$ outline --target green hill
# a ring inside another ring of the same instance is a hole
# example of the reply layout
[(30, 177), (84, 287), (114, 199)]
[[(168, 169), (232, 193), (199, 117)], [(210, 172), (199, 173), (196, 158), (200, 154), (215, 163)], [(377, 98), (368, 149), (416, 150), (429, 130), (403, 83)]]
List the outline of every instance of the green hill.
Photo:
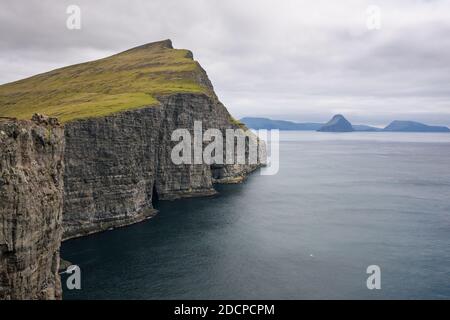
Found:
[(198, 63), (192, 59), (191, 51), (173, 49), (170, 39), (148, 44), (102, 59), (66, 67), (0, 86), (0, 116), (7, 117), (15, 117), (21, 119), (30, 119), (33, 113), (39, 113), (58, 118), (62, 123), (78, 119), (103, 116), (117, 112), (157, 104), (156, 98), (161, 95), (183, 92), (213, 94), (211, 86), (205, 72)]

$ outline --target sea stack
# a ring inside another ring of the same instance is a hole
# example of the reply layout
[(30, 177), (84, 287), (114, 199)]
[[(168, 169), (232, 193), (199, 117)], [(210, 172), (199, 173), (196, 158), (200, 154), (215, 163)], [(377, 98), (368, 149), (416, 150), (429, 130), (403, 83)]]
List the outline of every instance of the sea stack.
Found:
[(350, 132), (354, 131), (354, 129), (352, 125), (343, 115), (339, 114), (335, 115), (334, 115), (332, 119), (325, 124), (320, 128), (316, 131), (325, 132)]

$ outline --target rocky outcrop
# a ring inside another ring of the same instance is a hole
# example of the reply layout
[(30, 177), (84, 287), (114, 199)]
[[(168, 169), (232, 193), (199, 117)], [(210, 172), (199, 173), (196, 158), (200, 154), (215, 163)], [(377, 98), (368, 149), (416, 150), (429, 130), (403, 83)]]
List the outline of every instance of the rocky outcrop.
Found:
[(171, 200), (184, 197), (207, 196), (216, 194), (213, 183), (234, 183), (243, 181), (248, 174), (259, 165), (224, 165), (188, 164), (174, 165), (170, 157), (173, 146), (178, 142), (171, 141), (171, 135), (174, 129), (185, 128), (193, 134), (194, 121), (202, 121), (203, 129), (214, 128), (221, 129), (224, 133), (226, 128), (238, 128), (238, 124), (233, 124), (232, 119), (225, 107), (214, 97), (203, 94), (180, 93), (160, 98), (161, 103), (157, 106), (146, 107), (101, 118), (81, 120), (68, 123), (65, 127), (66, 147), (65, 152), (66, 164), (64, 214), (64, 238), (71, 238), (130, 224), (149, 218), (155, 214), (152, 204), (156, 196), (162, 200)]
[(0, 118), (0, 299), (61, 299), (61, 285), (58, 273), (59, 259), (59, 250), (62, 232), (61, 226), (63, 202), (63, 160), (64, 142), (63, 131), (55, 119), (36, 116), (34, 122)]

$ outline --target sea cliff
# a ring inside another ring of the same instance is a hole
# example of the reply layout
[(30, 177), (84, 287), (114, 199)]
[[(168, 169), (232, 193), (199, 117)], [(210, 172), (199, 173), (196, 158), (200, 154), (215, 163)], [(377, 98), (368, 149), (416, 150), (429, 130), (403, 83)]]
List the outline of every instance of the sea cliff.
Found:
[[(178, 143), (170, 138), (175, 129), (187, 129), (192, 135), (195, 122), (201, 121), (203, 131), (212, 128), (221, 130), (224, 135), (226, 129), (246, 129), (244, 125), (233, 119), (216, 95), (207, 74), (188, 50), (173, 49), (170, 39), (137, 47), (107, 58), (59, 69), (0, 86), (0, 117), (16, 117), (22, 120), (4, 118), (0, 123), (1, 135), (0, 200), (0, 298), (17, 299), (57, 299), (61, 297), (60, 279), (57, 273), (59, 264), (59, 247), (61, 241), (135, 223), (151, 217), (156, 213), (153, 204), (155, 200), (173, 200), (178, 198), (215, 195), (215, 183), (239, 183), (261, 165), (261, 161), (251, 164), (174, 164), (171, 158), (172, 148)], [(62, 121), (61, 127), (56, 119), (38, 115), (33, 116), (34, 122), (24, 120), (36, 113), (45, 113)]]
[(0, 299), (61, 299), (61, 286), (58, 272), (59, 260), (59, 250), (62, 232), (63, 186), (63, 161), (64, 141), (63, 130), (54, 120), (49, 122), (35, 116), (35, 122), (28, 121), (0, 118)]
[(202, 121), (204, 128), (216, 128), (224, 131), (228, 128), (238, 128), (224, 106), (216, 99), (204, 94), (181, 93), (163, 97), (159, 105), (123, 112), (100, 118), (75, 121), (66, 124), (65, 129), (66, 144), (65, 153), (66, 160), (64, 214), (65, 239), (84, 235), (141, 221), (156, 214), (152, 204), (155, 196), (160, 200), (170, 200), (186, 197), (215, 195), (214, 183), (240, 182), (259, 165), (232, 165), (212, 166), (205, 164), (187, 164), (175, 165), (171, 160), (171, 150), (176, 143), (170, 140), (172, 131), (178, 128), (185, 128), (192, 132), (195, 121)]

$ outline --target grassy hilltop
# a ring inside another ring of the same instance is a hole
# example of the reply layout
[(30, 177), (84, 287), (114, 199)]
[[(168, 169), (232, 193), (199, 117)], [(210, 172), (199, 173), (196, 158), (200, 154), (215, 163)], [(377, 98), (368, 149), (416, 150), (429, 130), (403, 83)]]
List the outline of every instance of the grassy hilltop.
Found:
[(182, 92), (212, 94), (212, 89), (205, 80), (206, 76), (200, 65), (193, 59), (190, 51), (173, 49), (170, 40), (166, 40), (148, 44), (102, 59), (65, 67), (0, 86), (0, 116), (7, 117), (15, 117), (21, 119), (30, 119), (33, 113), (40, 113), (56, 117), (62, 122), (67, 122), (78, 119), (103, 116), (117, 112), (157, 104), (156, 96)]

